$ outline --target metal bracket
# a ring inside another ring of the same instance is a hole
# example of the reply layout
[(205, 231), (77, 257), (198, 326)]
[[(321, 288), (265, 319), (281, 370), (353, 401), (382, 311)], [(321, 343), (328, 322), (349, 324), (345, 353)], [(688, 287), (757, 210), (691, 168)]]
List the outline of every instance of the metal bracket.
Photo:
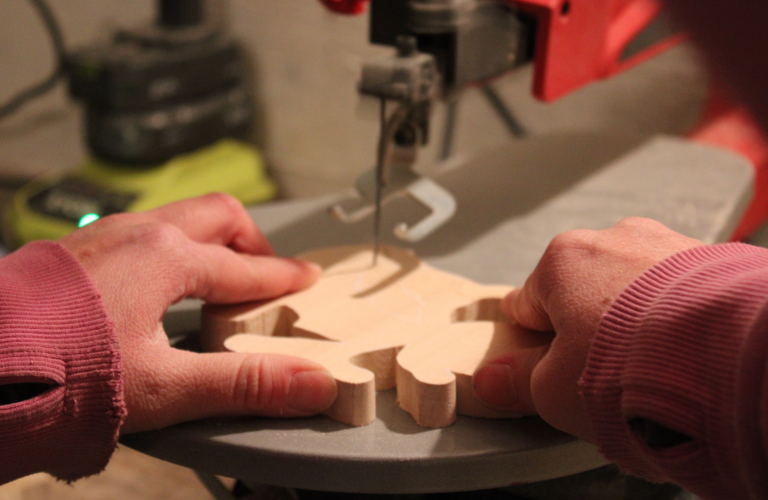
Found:
[[(429, 178), (419, 176), (409, 170), (398, 168), (390, 171), (388, 182), (383, 194), (382, 205), (386, 205), (396, 198), (410, 196), (431, 211), (430, 215), (410, 227), (404, 223), (399, 224), (394, 228), (394, 233), (397, 238), (410, 242), (418, 242), (436, 230), (451, 218), (456, 210), (456, 202), (452, 194)], [(376, 208), (372, 201), (375, 195), (375, 171), (371, 170), (362, 175), (356, 183), (357, 193), (346, 200), (364, 200), (366, 203), (353, 209), (345, 208), (343, 202), (333, 205), (329, 210), (337, 219), (345, 223), (356, 223), (373, 214)]]
[(452, 194), (427, 177), (422, 178), (408, 186), (405, 191), (425, 206), (431, 209), (431, 214), (416, 224), (410, 227), (403, 222), (394, 228), (394, 233), (399, 239), (410, 242), (418, 242), (436, 230), (450, 219), (456, 211), (456, 202)]

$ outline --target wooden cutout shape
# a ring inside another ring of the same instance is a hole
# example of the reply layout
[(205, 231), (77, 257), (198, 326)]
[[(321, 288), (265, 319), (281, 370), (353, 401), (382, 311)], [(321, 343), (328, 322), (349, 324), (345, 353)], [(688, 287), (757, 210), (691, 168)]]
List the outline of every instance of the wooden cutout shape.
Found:
[(486, 358), (508, 350), (529, 348), (547, 344), (551, 339), (549, 335), (526, 331), (510, 322), (500, 311), (500, 299), (512, 289), (506, 286), (483, 286), (464, 278), (429, 267), (408, 250), (394, 247), (382, 247), (376, 266), (372, 266), (372, 250), (369, 245), (322, 249), (303, 254), (301, 258), (318, 263), (325, 270), (318, 282), (308, 289), (270, 301), (233, 305), (205, 305), (203, 309), (203, 348), (210, 351), (260, 352), (298, 356), (318, 362), (330, 370), (338, 384), (338, 397), (327, 413), (332, 418), (353, 426), (367, 425), (375, 419), (375, 391), (397, 387), (399, 405), (411, 414), (419, 425), (433, 428), (449, 426), (458, 414), (494, 418), (517, 416), (491, 410), (480, 403), (472, 392), (471, 379), (476, 367)]

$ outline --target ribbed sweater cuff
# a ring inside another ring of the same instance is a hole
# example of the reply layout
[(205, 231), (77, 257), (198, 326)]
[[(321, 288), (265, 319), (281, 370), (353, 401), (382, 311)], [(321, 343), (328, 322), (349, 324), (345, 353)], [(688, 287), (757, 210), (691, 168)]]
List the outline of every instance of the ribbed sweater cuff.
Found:
[[(739, 433), (736, 415), (743, 383), (743, 357), (755, 325), (766, 321), (762, 314), (768, 299), (768, 250), (737, 243), (695, 248), (671, 257), (647, 272), (625, 290), (604, 316), (592, 345), (581, 383), (584, 399), (597, 443), (604, 454), (630, 472), (657, 481), (675, 480), (698, 493), (717, 498), (746, 498), (743, 455), (738, 456)], [(628, 423), (633, 418), (647, 419), (691, 437), (693, 441), (663, 450), (652, 450), (632, 431)]]
[(70, 481), (102, 471), (115, 448), (119, 429), (125, 413), (122, 392), (121, 369), (116, 336), (102, 300), (94, 284), (80, 263), (60, 244), (53, 242), (34, 242), (0, 260), (0, 385), (32, 382), (49, 384), (51, 389), (32, 399), (0, 407), (0, 484), (36, 472), (48, 472), (60, 479)]

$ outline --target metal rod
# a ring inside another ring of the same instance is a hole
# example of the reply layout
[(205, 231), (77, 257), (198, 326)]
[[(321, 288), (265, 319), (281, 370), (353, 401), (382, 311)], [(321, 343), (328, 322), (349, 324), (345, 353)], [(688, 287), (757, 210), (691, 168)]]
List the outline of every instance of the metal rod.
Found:
[(381, 110), (380, 114), (381, 130), (378, 147), (375, 175), (376, 191), (375, 195), (374, 238), (373, 266), (376, 265), (380, 247), (380, 237), (381, 215), (383, 200), (383, 191), (387, 184), (387, 173), (390, 160), (392, 145), (398, 130), (411, 114), (413, 106), (409, 103), (401, 103), (391, 116), (387, 118), (386, 98), (381, 98)]
[(382, 197), (383, 188), (385, 180), (385, 169), (387, 141), (386, 132), (387, 125), (386, 122), (386, 99), (382, 97), (380, 100), (380, 137), (377, 154), (377, 159), (375, 177), (376, 188), (375, 193), (375, 210), (373, 227), (374, 237), (373, 260), (373, 266), (375, 267), (377, 263), (377, 259), (380, 247), (380, 231), (381, 219)]
[(458, 106), (458, 96), (450, 96), (446, 102), (446, 114), (440, 156), (440, 160), (446, 160), (451, 156), (453, 148), (453, 142), (455, 134), (455, 129)]
[(528, 133), (524, 126), (519, 122), (510, 108), (506, 104), (492, 86), (490, 84), (482, 87), (483, 94), (510, 131), (515, 137), (522, 138), (526, 137)]

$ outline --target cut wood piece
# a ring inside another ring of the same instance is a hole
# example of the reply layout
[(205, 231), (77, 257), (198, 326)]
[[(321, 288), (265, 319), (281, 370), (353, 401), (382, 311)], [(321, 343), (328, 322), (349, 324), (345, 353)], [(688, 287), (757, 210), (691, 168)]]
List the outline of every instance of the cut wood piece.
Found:
[(397, 387), (399, 405), (412, 415), (418, 424), (427, 427), (445, 427), (453, 422), (458, 414), (494, 418), (515, 416), (494, 411), (482, 405), (473, 395), (470, 379), (476, 367), (486, 358), (508, 350), (544, 345), (552, 339), (547, 335), (527, 331), (509, 322), (500, 311), (500, 299), (512, 289), (506, 286), (484, 286), (428, 266), (407, 249), (382, 247), (376, 266), (372, 265), (371, 246), (353, 246), (315, 250), (299, 257), (321, 264), (324, 271), (319, 281), (308, 289), (270, 301), (226, 306), (206, 304), (203, 309), (203, 346), (205, 350), (272, 353), (297, 356), (315, 361), (325, 366), (335, 376), (339, 389), (337, 400), (327, 413), (333, 418), (350, 425), (367, 425), (375, 419), (375, 391)]

